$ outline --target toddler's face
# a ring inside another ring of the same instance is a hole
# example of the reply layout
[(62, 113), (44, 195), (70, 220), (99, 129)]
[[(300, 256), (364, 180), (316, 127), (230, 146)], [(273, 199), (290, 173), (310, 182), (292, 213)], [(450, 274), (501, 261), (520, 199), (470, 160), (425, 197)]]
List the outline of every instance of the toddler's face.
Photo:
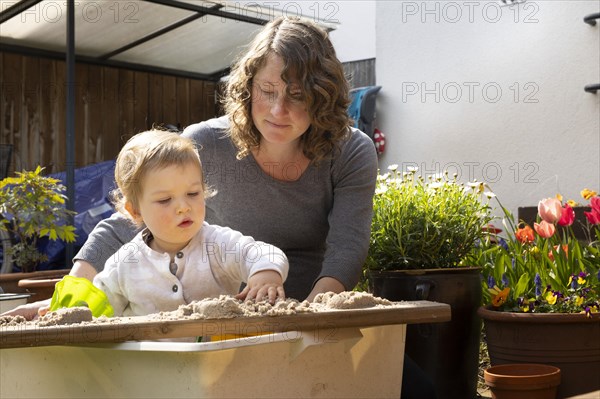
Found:
[(152, 248), (163, 252), (177, 252), (187, 245), (194, 235), (198, 233), (201, 228), (205, 218), (205, 209), (204, 188), (201, 170), (199, 166), (193, 163), (189, 163), (182, 166), (173, 165), (165, 168), (148, 171), (142, 183), (142, 194), (139, 201), (139, 215), (154, 237)]

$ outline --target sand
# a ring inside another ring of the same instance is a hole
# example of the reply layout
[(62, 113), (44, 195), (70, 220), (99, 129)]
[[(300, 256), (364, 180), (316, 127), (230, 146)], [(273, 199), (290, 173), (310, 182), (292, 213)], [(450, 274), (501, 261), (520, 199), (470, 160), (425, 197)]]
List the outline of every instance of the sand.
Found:
[(319, 294), (315, 297), (314, 303), (316, 306), (321, 305), (325, 310), (338, 309), (360, 309), (381, 306), (393, 306), (392, 302), (386, 299), (375, 297), (371, 294), (363, 292), (355, 292), (344, 292), (337, 294), (331, 292)]
[[(393, 306), (393, 302), (362, 292), (344, 292), (337, 294), (330, 292), (328, 293), (318, 294), (313, 302), (304, 301), (300, 302), (294, 299), (279, 300), (272, 304), (268, 301), (238, 300), (231, 296), (223, 295), (216, 298), (209, 298), (182, 305), (176, 310), (168, 312), (161, 312), (144, 316), (151, 320), (212, 319), (222, 319), (239, 317), (272, 316), (290, 315), (308, 313)], [(108, 318), (104, 316), (97, 318), (92, 317), (91, 311), (86, 307), (62, 308), (48, 313), (37, 320), (27, 321), (21, 316), (6, 316), (0, 317), (0, 326), (15, 326), (23, 323), (34, 324), (41, 327), (82, 323), (82, 324), (125, 323), (131, 318), (125, 317)]]
[(64, 308), (51, 312), (50, 312), (36, 320), (32, 321), (28, 321), (22, 316), (0, 316), (0, 326), (16, 326), (24, 324), (34, 324), (41, 327), (50, 326), (74, 324), (85, 322), (91, 322), (93, 319), (92, 313), (90, 309), (86, 307), (75, 307), (71, 308)]
[(195, 301), (187, 305), (183, 305), (173, 312), (160, 312), (157, 317), (171, 316), (210, 319), (215, 319), (239, 317), (288, 315), (315, 311), (307, 301), (302, 302), (292, 299), (281, 300), (277, 301), (273, 304), (267, 301), (255, 301), (251, 300), (241, 301), (226, 295), (222, 295), (217, 298), (211, 298)]
[(88, 322), (93, 320), (92, 311), (86, 307), (74, 307), (72, 308), (62, 308), (52, 312), (49, 312), (37, 321), (38, 326), (49, 326), (62, 325), (75, 324), (83, 322)]
[(217, 298), (210, 298), (193, 302), (187, 305), (182, 305), (174, 312), (162, 312), (149, 316), (155, 319), (177, 319), (181, 318), (208, 319), (216, 319), (240, 317), (292, 315), (302, 313), (312, 313), (326, 311), (348, 309), (361, 309), (382, 306), (390, 306), (394, 304), (386, 299), (379, 298), (365, 292), (344, 292), (337, 294), (330, 292), (322, 294), (318, 294), (312, 303), (307, 301), (300, 302), (294, 299), (279, 300), (272, 304), (267, 301), (260, 301), (256, 302), (252, 300), (240, 301), (230, 296), (222, 295)]
[(27, 320), (22, 316), (0, 316), (0, 326), (16, 326), (27, 322)]

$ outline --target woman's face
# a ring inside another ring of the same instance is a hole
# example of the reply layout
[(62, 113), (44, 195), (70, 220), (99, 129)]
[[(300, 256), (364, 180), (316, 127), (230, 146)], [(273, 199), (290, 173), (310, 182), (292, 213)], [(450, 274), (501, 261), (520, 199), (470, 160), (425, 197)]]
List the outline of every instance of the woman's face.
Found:
[(306, 108), (300, 84), (293, 81), (289, 83), (289, 89), (281, 77), (284, 65), (281, 57), (272, 54), (267, 57), (265, 65), (256, 73), (253, 80), (252, 95), (252, 109), (251, 113), (254, 124), (261, 134), (264, 141), (273, 144), (289, 144), (298, 140), (301, 135), (307, 131), (311, 123), (311, 118)]

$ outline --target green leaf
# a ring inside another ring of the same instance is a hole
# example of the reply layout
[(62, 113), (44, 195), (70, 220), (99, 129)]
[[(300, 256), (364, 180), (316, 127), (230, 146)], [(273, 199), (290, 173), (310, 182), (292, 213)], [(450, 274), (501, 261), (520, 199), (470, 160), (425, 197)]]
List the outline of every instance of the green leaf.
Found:
[(514, 289), (514, 297), (524, 297), (527, 292), (528, 294), (528, 287), (530, 279), (529, 275), (528, 275), (524, 273), (520, 277)]
[(50, 241), (51, 240), (56, 240), (58, 237), (56, 229), (50, 229), (49, 234)]
[(59, 180), (41, 175), (44, 169), (38, 165), (34, 171), (22, 171), (16, 173), (16, 177), (3, 179), (0, 183), (0, 212), (4, 215), (10, 215), (12, 221), (11, 225), (0, 224), (4, 229), (8, 226), (20, 243), (14, 246), (13, 257), (16, 263), (25, 270), (33, 270), (36, 264), (45, 259), (45, 255), (38, 252), (36, 248), (37, 238), (48, 236), (52, 241), (64, 236), (66, 240), (74, 241), (74, 227), (65, 223), (76, 213), (66, 209), (64, 205), (66, 197), (63, 193), (65, 189)]

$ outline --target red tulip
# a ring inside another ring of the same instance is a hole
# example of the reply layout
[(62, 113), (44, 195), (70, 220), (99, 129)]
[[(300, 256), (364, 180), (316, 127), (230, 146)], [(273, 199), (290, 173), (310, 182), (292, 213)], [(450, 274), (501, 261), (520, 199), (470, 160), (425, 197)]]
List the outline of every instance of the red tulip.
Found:
[(562, 207), (561, 203), (558, 199), (554, 198), (547, 198), (538, 202), (538, 212), (543, 221), (550, 223), (555, 223), (560, 220), (562, 213)]
[(590, 205), (593, 211), (594, 211), (599, 214), (600, 214), (600, 196), (595, 196), (590, 199)]
[(568, 226), (572, 225), (575, 219), (575, 213), (573, 209), (569, 204), (565, 204), (565, 205), (562, 209), (562, 213), (561, 217), (558, 221), (559, 226)]
[(539, 223), (534, 223), (534, 228), (538, 235), (542, 237), (543, 238), (548, 238), (552, 236), (555, 232), (556, 228), (555, 227), (552, 223), (547, 222), (543, 220), (538, 224)]

